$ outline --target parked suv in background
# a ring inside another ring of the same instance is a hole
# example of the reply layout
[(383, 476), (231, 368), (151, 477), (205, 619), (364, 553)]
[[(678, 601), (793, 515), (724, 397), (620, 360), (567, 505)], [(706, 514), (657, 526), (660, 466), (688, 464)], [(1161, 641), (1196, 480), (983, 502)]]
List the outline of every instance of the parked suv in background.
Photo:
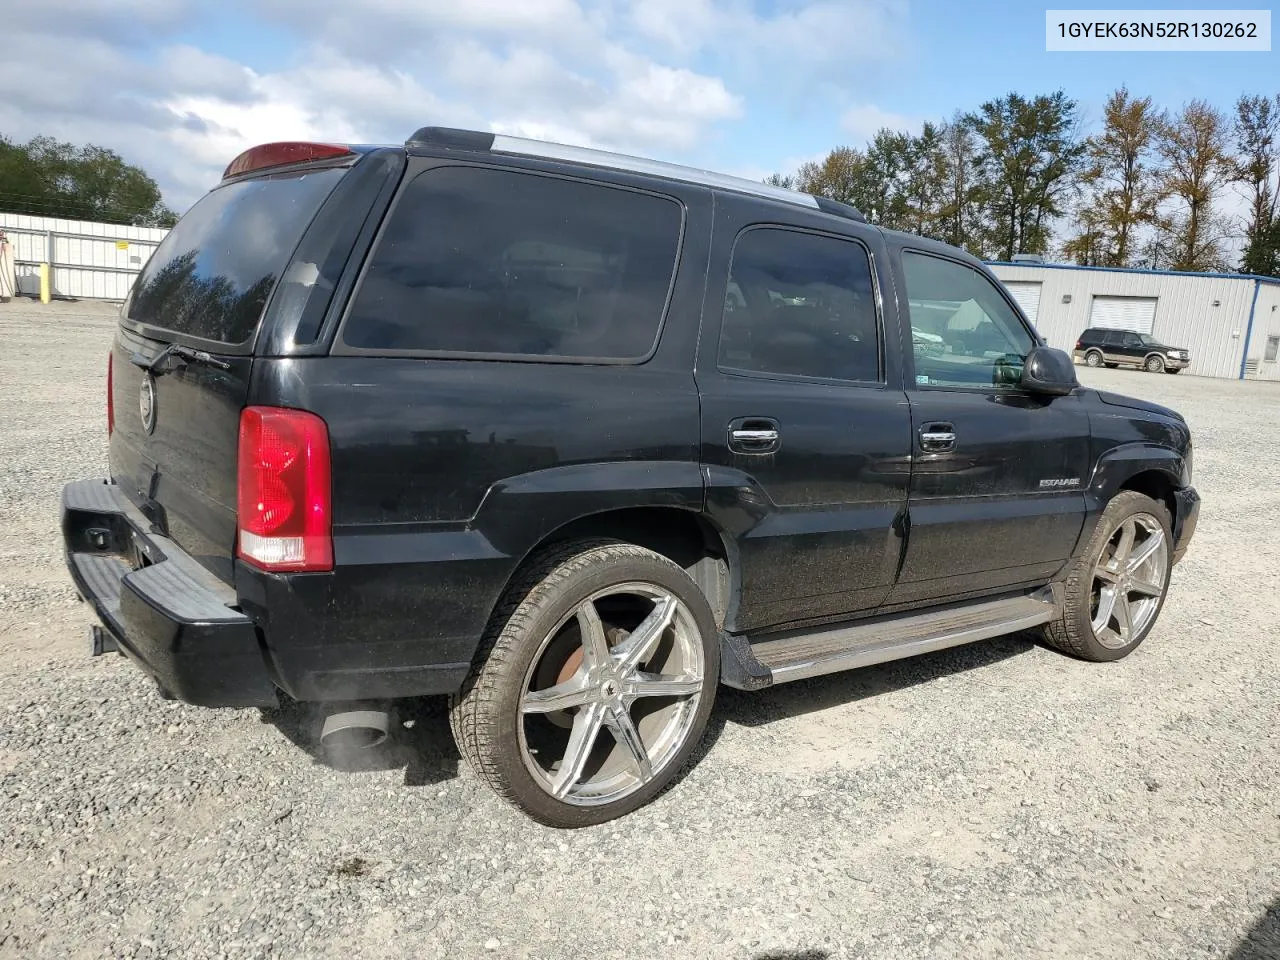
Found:
[(1190, 434), (1180, 415), (1152, 404), (1078, 386), (1069, 356), (1044, 346), (990, 271), (960, 249), (872, 226), (851, 206), (741, 180), (617, 155), (483, 133), (427, 128), (396, 148), (274, 143), (245, 152), (161, 243), (123, 308), (106, 368), (111, 477), (67, 486), (62, 521), (70, 575), (99, 618), (94, 652), (120, 649), (155, 677), (163, 694), (207, 706), (274, 706), (283, 696), (325, 706), (322, 738), (371, 743), (388, 734), (399, 699), (449, 693), (456, 744), (480, 776), (537, 820), (566, 827), (602, 822), (646, 803), (674, 778), (702, 735), (720, 682), (748, 691), (1041, 626), (1049, 643), (1085, 660), (1119, 660), (1148, 636), (1197, 522)]
[(1189, 350), (1164, 345), (1149, 335), (1130, 331), (1095, 328), (1089, 328), (1078, 338), (1072, 357), (1092, 367), (1130, 365), (1155, 373), (1162, 372), (1176, 374), (1190, 364)]

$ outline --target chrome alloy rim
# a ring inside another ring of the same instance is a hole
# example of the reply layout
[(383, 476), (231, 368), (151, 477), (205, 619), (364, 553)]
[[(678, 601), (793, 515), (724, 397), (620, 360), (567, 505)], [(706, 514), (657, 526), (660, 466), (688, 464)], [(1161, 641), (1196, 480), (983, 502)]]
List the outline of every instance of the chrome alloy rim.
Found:
[(573, 806), (595, 806), (617, 801), (639, 790), (661, 773), (685, 744), (697, 714), (705, 677), (703, 648), (696, 622), (688, 607), (666, 589), (644, 582), (627, 582), (594, 593), (563, 618), (543, 640), (525, 676), (518, 723), (521, 752), (526, 767), (546, 793)]
[(1123, 648), (1145, 633), (1155, 618), (1165, 589), (1168, 566), (1168, 544), (1161, 524), (1151, 514), (1137, 513), (1125, 519), (1104, 545), (1094, 567), (1091, 603), (1091, 624), (1094, 635), (1103, 646), (1113, 649)]

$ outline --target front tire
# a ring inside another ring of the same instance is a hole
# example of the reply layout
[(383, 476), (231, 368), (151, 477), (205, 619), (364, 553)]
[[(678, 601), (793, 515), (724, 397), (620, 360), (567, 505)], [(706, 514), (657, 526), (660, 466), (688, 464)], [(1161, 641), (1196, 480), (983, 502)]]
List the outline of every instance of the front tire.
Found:
[(1146, 359), (1144, 366), (1147, 371), (1153, 373), (1159, 373), (1165, 370), (1165, 365), (1163, 359), (1155, 354)]
[(704, 733), (719, 679), (719, 642), (714, 617), (704, 596), (683, 569), (661, 555), (631, 544), (579, 540), (544, 552), (516, 579), (494, 613), (469, 678), (451, 703), (451, 725), (460, 752), (498, 794), (544, 825), (569, 828), (599, 824), (631, 812), (653, 799), (674, 779)]
[(1069, 654), (1095, 662), (1117, 661), (1133, 652), (1149, 634), (1163, 606), (1172, 567), (1172, 542), (1170, 514), (1163, 504), (1140, 493), (1126, 490), (1117, 494), (1106, 507), (1085, 550), (1075, 562), (1065, 584), (1065, 600), (1060, 617), (1045, 626), (1046, 642)]

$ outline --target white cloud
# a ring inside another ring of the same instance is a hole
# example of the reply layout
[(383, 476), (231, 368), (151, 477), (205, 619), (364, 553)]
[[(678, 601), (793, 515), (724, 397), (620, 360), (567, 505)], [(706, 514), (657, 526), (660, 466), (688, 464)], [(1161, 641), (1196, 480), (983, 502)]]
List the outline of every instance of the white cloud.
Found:
[(822, 83), (851, 63), (882, 61), (895, 49), (904, 0), (800, 0), (770, 14), (757, 13), (753, 0), (473, 0), (455, 4), (429, 0), (260, 0), (244, 17), (266, 19), (279, 34), (296, 38), (297, 46), (272, 54), (279, 67), (258, 70), (190, 39), (196, 0), (9, 0), (17, 5), (0, 70), (0, 132), (21, 140), (38, 134), (111, 147), (155, 176), (173, 205), (183, 209), (214, 183), (228, 161), (252, 143), (291, 138), (399, 143), (421, 125), (463, 126), (621, 150), (679, 161), (696, 155), (705, 165), (709, 145), (722, 142), (726, 125), (745, 117), (751, 88), (772, 89), (784, 75), (799, 88), (810, 74)]

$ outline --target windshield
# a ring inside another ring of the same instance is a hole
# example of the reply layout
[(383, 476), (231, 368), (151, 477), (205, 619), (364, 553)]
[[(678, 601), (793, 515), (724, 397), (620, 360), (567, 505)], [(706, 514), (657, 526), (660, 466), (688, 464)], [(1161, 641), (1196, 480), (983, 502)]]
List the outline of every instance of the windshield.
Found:
[(312, 217), (346, 171), (339, 167), (244, 180), (218, 187), (201, 199), (165, 238), (140, 275), (126, 311), (129, 321), (228, 345), (246, 343), (254, 333), (269, 295)]

